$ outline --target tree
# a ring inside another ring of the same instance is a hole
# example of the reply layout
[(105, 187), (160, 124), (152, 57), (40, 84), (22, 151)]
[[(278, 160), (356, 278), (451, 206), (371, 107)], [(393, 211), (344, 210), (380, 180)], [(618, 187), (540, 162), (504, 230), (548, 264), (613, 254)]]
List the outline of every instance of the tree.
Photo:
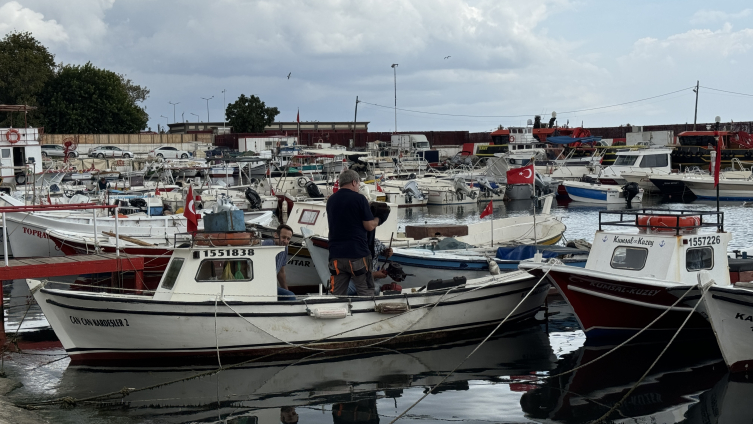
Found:
[(262, 133), (265, 127), (272, 124), (276, 116), (280, 113), (277, 107), (266, 107), (264, 102), (254, 95), (247, 97), (243, 93), (235, 102), (228, 105), (226, 109), (226, 118), (235, 133)]
[[(25, 104), (31, 106), (39, 106), (38, 97), (44, 86), (54, 75), (55, 64), (53, 55), (38, 41), (28, 32), (13, 32), (6, 35), (0, 42), (0, 104)], [(0, 127), (8, 127), (12, 124), (18, 127), (23, 126), (24, 122), (23, 113), (15, 113), (0, 116)], [(32, 111), (27, 116), (28, 123), (33, 126), (42, 126), (43, 117), (40, 111)]]
[(67, 65), (59, 67), (54, 78), (50, 79), (42, 91), (41, 102), (44, 106), (45, 125), (48, 132), (70, 134), (105, 133), (137, 133), (146, 127), (148, 116), (143, 108), (135, 103), (146, 98), (149, 92), (146, 88), (134, 85), (123, 76), (107, 70), (97, 68), (90, 63), (82, 66)]

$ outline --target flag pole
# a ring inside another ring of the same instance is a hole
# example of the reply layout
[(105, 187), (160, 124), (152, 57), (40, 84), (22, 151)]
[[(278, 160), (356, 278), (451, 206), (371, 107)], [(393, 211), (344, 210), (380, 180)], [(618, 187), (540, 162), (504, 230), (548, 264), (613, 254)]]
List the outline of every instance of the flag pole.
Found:
[[(493, 250), (493, 233), (494, 229), (493, 222), (493, 206), (492, 209), (492, 213), (491, 215), (492, 217), (490, 221), (491, 223), (491, 246)], [(493, 203), (493, 200), (492, 201)]]

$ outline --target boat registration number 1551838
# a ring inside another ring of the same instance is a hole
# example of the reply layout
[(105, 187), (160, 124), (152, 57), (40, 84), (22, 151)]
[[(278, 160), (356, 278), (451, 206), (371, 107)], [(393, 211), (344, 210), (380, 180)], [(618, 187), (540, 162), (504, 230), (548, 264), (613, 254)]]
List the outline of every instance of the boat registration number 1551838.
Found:
[(204, 250), (204, 257), (223, 257), (246, 256), (252, 256), (255, 250), (246, 248), (240, 249), (214, 249)]
[(721, 244), (720, 236), (703, 236), (701, 237), (695, 237), (689, 239), (689, 245), (694, 247), (697, 246), (703, 246)]

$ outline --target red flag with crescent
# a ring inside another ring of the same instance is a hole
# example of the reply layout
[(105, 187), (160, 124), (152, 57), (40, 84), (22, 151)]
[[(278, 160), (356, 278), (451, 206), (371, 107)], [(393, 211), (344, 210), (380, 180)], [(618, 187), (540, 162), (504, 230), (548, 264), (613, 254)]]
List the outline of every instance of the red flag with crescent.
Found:
[(480, 216), (482, 219), (487, 216), (492, 214), (493, 212), (493, 201), (490, 201), (486, 207), (485, 207)]
[(519, 168), (509, 170), (506, 172), (507, 180), (508, 184), (534, 184), (534, 177), (535, 173), (533, 164), (527, 166)]
[(197, 232), (198, 228), (198, 218), (197, 218), (192, 188), (189, 184), (189, 190), (186, 199), (186, 203), (183, 214), (187, 221), (187, 232), (192, 233)]

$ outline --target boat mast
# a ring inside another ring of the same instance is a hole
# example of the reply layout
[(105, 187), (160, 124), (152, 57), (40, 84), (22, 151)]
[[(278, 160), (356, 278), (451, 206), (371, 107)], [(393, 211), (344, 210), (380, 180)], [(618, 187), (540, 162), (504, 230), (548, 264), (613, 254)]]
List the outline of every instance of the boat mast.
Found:
[(699, 88), (699, 80), (697, 80), (697, 84), (694, 90), (692, 90), (696, 93), (695, 106), (694, 118), (693, 131), (697, 130), (696, 129), (697, 113), (698, 100)]

